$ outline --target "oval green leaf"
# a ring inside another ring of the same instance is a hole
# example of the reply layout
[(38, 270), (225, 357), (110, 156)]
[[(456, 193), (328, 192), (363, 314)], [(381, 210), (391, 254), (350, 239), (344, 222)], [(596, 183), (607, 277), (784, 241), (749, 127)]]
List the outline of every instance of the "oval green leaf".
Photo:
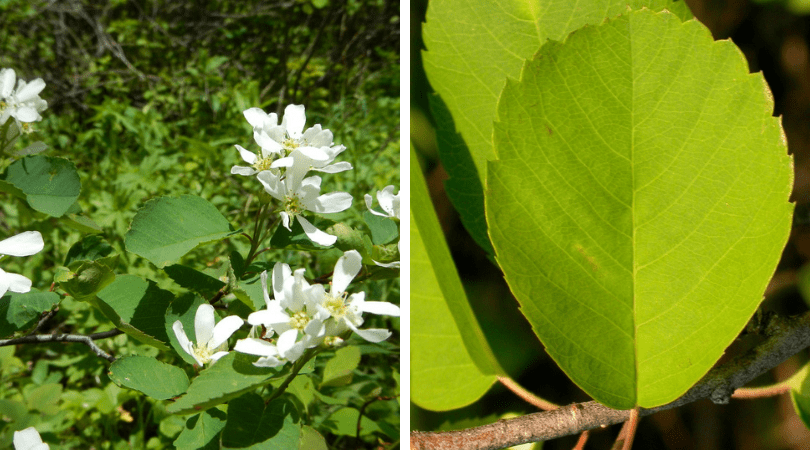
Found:
[(21, 158), (10, 165), (5, 175), (5, 181), (12, 185), (24, 194), (27, 201), (32, 208), (54, 217), (59, 217), (65, 214), (75, 202), (81, 192), (81, 183), (74, 164), (66, 159), (39, 155)]
[(145, 258), (157, 266), (162, 267), (178, 261), (181, 257), (201, 244), (220, 240), (236, 233), (215, 206), (203, 198), (193, 195), (184, 195), (178, 198), (162, 197), (148, 201), (137, 213), (124, 239), (127, 250)]
[(411, 240), (410, 244), (411, 280), (419, 280), (411, 285), (411, 317), (419, 319), (411, 322), (411, 400), (422, 408), (440, 411), (463, 407), (479, 399), (495, 383), (497, 374), (503, 373), (490, 349), (467, 300), (428, 193), (426, 183), (411, 145)]
[(463, 223), (477, 243), (491, 253), (484, 218), (484, 195), (482, 186), (486, 186), (486, 161), (495, 159), (492, 136), (498, 98), (508, 78), (518, 79), (522, 65), (549, 39), (561, 40), (570, 33), (586, 25), (595, 25), (625, 12), (630, 8), (648, 7), (654, 10), (668, 9), (686, 20), (692, 16), (684, 1), (652, 0), (509, 0), (494, 2), (487, 0), (443, 0), (430, 1), (423, 30), (426, 50), (423, 54), (425, 70), (432, 86), (441, 98), (431, 98), (431, 109), (437, 122), (437, 136), (441, 158), (450, 177), (445, 184), (448, 196), (460, 214)]
[(519, 82), (509, 82), (501, 97), (494, 137), (499, 161), (490, 163), (486, 201), (489, 230), (500, 266), (526, 317), (552, 357), (577, 384), (597, 400), (613, 408), (652, 407), (675, 400), (707, 372), (755, 312), (789, 235), (793, 205), (788, 202), (792, 184), (792, 169), (778, 118), (771, 117), (773, 102), (762, 74), (749, 74), (745, 58), (730, 40), (714, 42), (709, 31), (697, 21), (682, 22), (671, 13), (642, 10), (571, 34), (564, 44), (550, 42), (525, 66)]
[(111, 380), (120, 386), (126, 387), (140, 391), (150, 397), (160, 400), (168, 399), (179, 395), (185, 392), (189, 385), (189, 379), (185, 372), (178, 367), (164, 363), (153, 358), (144, 356), (127, 356), (116, 360), (111, 364), (109, 374)]

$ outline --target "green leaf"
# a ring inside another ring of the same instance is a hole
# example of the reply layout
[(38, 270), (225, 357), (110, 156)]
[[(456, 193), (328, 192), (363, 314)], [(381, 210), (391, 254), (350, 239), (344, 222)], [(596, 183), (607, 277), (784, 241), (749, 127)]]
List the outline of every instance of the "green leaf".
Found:
[(231, 352), (201, 372), (199, 376), (193, 379), (186, 393), (175, 402), (167, 407), (168, 412), (174, 414), (193, 414), (228, 401), (254, 389), (270, 383), (275, 378), (286, 375), (289, 371), (289, 365), (282, 369), (257, 367), (252, 364), (258, 358), (237, 352)]
[(189, 385), (189, 379), (185, 372), (178, 367), (161, 362), (152, 357), (140, 356), (127, 356), (116, 360), (111, 365), (109, 371), (110, 379), (118, 385), (141, 391), (148, 396), (160, 400), (165, 400), (179, 395), (185, 392)]
[(63, 389), (63, 385), (56, 383), (51, 383), (37, 386), (25, 391), (26, 402), (29, 410), (36, 410), (46, 415), (52, 415), (58, 413), (60, 409), (58, 405)]
[(328, 448), (324, 437), (316, 430), (308, 425), (303, 425), (301, 431), (300, 440), (298, 446), (298, 450), (328, 450)]
[(93, 261), (74, 260), (67, 268), (58, 268), (53, 281), (58, 282), (60, 287), (77, 300), (84, 301), (90, 300), (114, 280), (115, 276), (113, 269), (117, 264), (118, 258), (118, 254)]
[(395, 240), (399, 235), (399, 230), (396, 222), (389, 218), (375, 215), (367, 211), (363, 211), (363, 218), (367, 225), (371, 233), (372, 244), (376, 245), (387, 244)]
[(228, 409), (228, 420), (222, 434), (222, 440), (223, 448), (275, 449), (296, 449), (301, 435), (300, 417), (292, 402), (287, 399), (279, 398), (266, 405), (262, 397), (254, 393), (249, 393), (230, 401)]
[(328, 360), (324, 369), (322, 382), (319, 387), (332, 386), (341, 386), (351, 383), (353, 372), (359, 365), (361, 357), (360, 349), (354, 346), (348, 346), (337, 350), (332, 358)]
[(488, 224), (498, 263), (523, 312), (553, 358), (575, 383), (597, 400), (612, 408), (655, 407), (681, 396), (711, 368), (756, 310), (790, 232), (792, 169), (778, 118), (771, 117), (774, 103), (762, 74), (749, 74), (745, 58), (730, 40), (715, 42), (707, 29), (697, 21), (681, 22), (674, 14), (641, 10), (572, 34), (564, 44), (549, 41), (524, 68), (520, 82), (509, 81), (501, 97), (494, 137), (499, 160), (490, 163), (486, 203)]
[(124, 237), (127, 250), (145, 258), (159, 267), (178, 261), (181, 257), (203, 243), (218, 241), (235, 233), (228, 222), (211, 203), (200, 197), (193, 195), (184, 195), (178, 198), (162, 197), (148, 201), (138, 212), (132, 222), (131, 228)]
[(225, 286), (225, 283), (218, 279), (206, 274), (186, 266), (177, 264), (168, 266), (163, 269), (177, 284), (187, 289), (195, 291), (208, 298), (213, 297), (221, 288)]
[(68, 266), (75, 261), (93, 261), (107, 256), (111, 253), (113, 249), (104, 239), (102, 235), (91, 235), (85, 237), (78, 242), (72, 245), (68, 252), (64, 265)]
[(113, 324), (117, 328), (139, 341), (163, 350), (169, 350), (168, 344), (169, 338), (163, 323), (164, 313), (174, 297), (170, 292), (160, 289), (154, 282), (144, 280), (139, 277), (131, 275), (117, 276), (113, 282), (92, 298), (87, 301), (100, 310)]
[(350, 436), (357, 436), (358, 420), (360, 423), (361, 436), (368, 435), (377, 432), (382, 432), (379, 426), (367, 416), (360, 417), (359, 410), (351, 407), (345, 407), (338, 410), (330, 416), (325, 424), (335, 435)]
[(805, 364), (802, 368), (793, 375), (788, 382), (791, 386), (791, 399), (797, 414), (807, 428), (810, 428), (810, 364)]
[(59, 295), (53, 292), (40, 292), (35, 289), (33, 289), (27, 293), (17, 293), (9, 292), (0, 299), (0, 337), (6, 336), (10, 335), (16, 331), (25, 329), (37, 319), (42, 312), (51, 310), (60, 300)]
[(183, 430), (173, 444), (177, 450), (219, 450), (220, 448), (218, 437), (225, 426), (227, 417), (226, 413), (217, 408), (211, 408), (199, 414), (189, 417)]
[(3, 178), (25, 195), (26, 200), (33, 209), (58, 218), (67, 212), (79, 196), (81, 189), (81, 184), (74, 164), (66, 159), (37, 155), (21, 158), (10, 165)]
[(660, 0), (591, 0), (574, 2), (569, 0), (507, 0), (503, 2), (451, 0), (429, 2), (423, 31), (426, 50), (423, 54), (425, 70), (432, 86), (440, 97), (431, 98), (431, 108), (437, 123), (437, 137), (441, 159), (450, 177), (445, 184), (448, 196), (460, 214), (462, 222), (479, 245), (491, 252), (484, 220), (483, 186), (486, 186), (486, 161), (495, 159), (492, 136), (498, 98), (508, 78), (517, 78), (525, 60), (530, 58), (547, 39), (561, 40), (573, 31), (587, 25), (595, 25), (627, 11), (628, 6), (637, 9), (643, 6), (656, 10), (667, 8), (685, 20), (692, 17), (684, 2)]
[(411, 400), (422, 408), (440, 411), (459, 408), (478, 400), (494, 383), (497, 375), (503, 373), (493, 355), (470, 307), (454, 265), (428, 193), (414, 150), (411, 145), (411, 240), (410, 244), (411, 278), (420, 282), (411, 285), (411, 317), (420, 318), (411, 322)]

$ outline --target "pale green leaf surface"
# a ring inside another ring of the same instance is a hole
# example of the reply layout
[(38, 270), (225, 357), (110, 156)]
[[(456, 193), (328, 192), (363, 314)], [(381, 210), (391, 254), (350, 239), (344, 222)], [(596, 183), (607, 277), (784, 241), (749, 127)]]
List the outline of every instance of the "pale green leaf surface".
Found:
[(189, 417), (183, 430), (178, 437), (173, 443), (177, 450), (216, 450), (220, 449), (219, 441), (218, 437), (225, 426), (227, 418), (227, 414), (219, 408), (211, 408), (199, 414)]
[(508, 78), (517, 79), (524, 61), (530, 58), (547, 39), (560, 41), (573, 31), (587, 25), (595, 25), (626, 12), (629, 6), (637, 10), (643, 6), (656, 10), (669, 9), (685, 20), (692, 16), (683, 1), (645, 0), (599, 0), (581, 1), (559, 0), (507, 0), (489, 1), (443, 0), (430, 1), (423, 30), (426, 50), (423, 54), (425, 70), (432, 86), (440, 97), (431, 98), (431, 108), (437, 123), (437, 137), (441, 159), (450, 177), (445, 184), (448, 195), (458, 211), (465, 226), (478, 244), (491, 253), (485, 226), (482, 186), (486, 186), (486, 161), (495, 159), (492, 136), (498, 98)]
[(789, 234), (793, 205), (788, 202), (792, 181), (792, 168), (767, 85), (761, 74), (749, 74), (744, 56), (731, 41), (714, 41), (709, 31), (697, 21), (682, 22), (672, 14), (644, 10), (571, 34), (564, 44), (549, 42), (523, 70), (520, 82), (509, 82), (501, 99), (494, 137), (499, 161), (489, 163), (487, 218), (498, 261), (524, 313), (552, 357), (575, 382), (598, 401), (615, 408), (652, 407), (672, 401), (685, 392), (711, 368), (757, 308)]
[(298, 450), (328, 450), (328, 448), (324, 437), (315, 429), (305, 424), (301, 429), (301, 434), (298, 446)]
[(128, 356), (118, 359), (111, 364), (109, 371), (110, 379), (120, 386), (123, 386), (140, 391), (152, 398), (163, 400), (171, 398), (183, 393), (189, 385), (189, 379), (185, 372), (179, 367), (164, 363), (152, 357), (140, 356)]
[(125, 238), (127, 250), (145, 258), (160, 268), (179, 260), (184, 255), (201, 244), (220, 240), (236, 232), (232, 230), (229, 223), (213, 205), (203, 198), (193, 195), (183, 195), (178, 198), (162, 197), (148, 201), (137, 213)]
[(324, 369), (321, 387), (328, 386), (339, 386), (349, 384), (353, 377), (353, 371), (358, 367), (361, 357), (361, 353), (359, 348), (355, 346), (348, 346), (337, 350), (332, 358), (327, 361)]
[(135, 339), (163, 350), (169, 350), (168, 344), (169, 338), (163, 323), (164, 314), (174, 296), (169, 292), (161, 289), (152, 281), (148, 281), (133, 275), (121, 275), (92, 298), (86, 300), (100, 310), (116, 327)]
[(447, 410), (463, 407), (479, 399), (495, 382), (497, 374), (502, 373), (471, 310), (442, 233), (412, 146), (411, 147), (411, 238), (410, 244), (411, 276), (411, 317), (415, 318), (411, 324), (411, 400), (421, 407), (433, 410)]

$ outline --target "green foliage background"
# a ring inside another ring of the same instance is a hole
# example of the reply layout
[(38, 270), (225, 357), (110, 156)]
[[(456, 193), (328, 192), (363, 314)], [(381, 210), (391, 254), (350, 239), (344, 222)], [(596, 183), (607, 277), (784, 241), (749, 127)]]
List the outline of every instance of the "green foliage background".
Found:
[[(138, 207), (160, 195), (196, 194), (208, 200), (236, 227), (250, 226), (254, 207), (261, 199), (257, 181), (229, 174), (231, 166), (242, 163), (233, 144), (258, 149), (241, 111), (254, 106), (281, 115), (287, 104), (305, 104), (308, 126), (318, 123), (334, 132), (336, 143), (348, 147), (339, 159), (351, 162), (354, 171), (324, 177), (324, 190), (350, 191), (355, 205), (338, 219), (354, 226), (362, 226), (363, 196), (390, 184), (399, 185), (399, 2), (382, 0), (334, 2), (329, 0), (261, 2), (211, 1), (190, 2), (114, 0), (109, 2), (0, 0), (0, 67), (14, 68), (21, 79), (43, 78), (48, 85), (41, 95), (50, 104), (28, 141), (43, 140), (50, 148), (45, 155), (65, 157), (77, 165), (83, 186), (77, 205), (95, 224), (120, 256), (117, 271), (156, 280), (160, 287), (182, 292), (160, 269), (124, 250), (123, 238)], [(0, 348), (0, 448), (10, 444), (13, 430), (35, 425), (53, 449), (171, 448), (186, 419), (166, 414), (164, 406), (134, 391), (119, 388), (107, 378), (107, 363), (78, 344), (52, 344)], [(320, 379), (329, 356), (317, 358), (316, 370), (290, 388), (307, 422), (326, 437), (329, 448), (390, 448), (398, 445), (399, 389), (391, 380), (398, 380), (398, 319), (368, 317), (366, 327), (394, 328), (395, 335), (381, 346), (358, 346), (363, 355), (359, 367), (340, 383)], [(4, 197), (0, 205), (0, 237), (26, 230), (39, 230), (46, 243), (45, 250), (32, 257), (3, 260), (3, 270), (27, 275), (41, 291), (49, 289), (56, 266), (62, 265), (69, 249), (84, 233), (29, 209), (23, 202)], [(111, 329), (109, 322), (86, 304), (66, 299), (44, 330), (55, 328), (64, 333), (87, 334)], [(248, 242), (237, 237), (191, 252), (183, 261), (215, 277), (225, 275), (225, 258), (232, 249), (246, 254)], [(340, 252), (332, 251), (315, 257), (305, 252), (268, 252), (259, 260), (269, 266), (282, 259), (293, 267), (307, 265), (309, 278), (330, 273)], [(132, 354), (156, 356), (159, 351), (122, 336), (100, 341), (100, 347), (118, 357)], [(364, 282), (368, 299), (398, 303), (398, 280)], [(178, 356), (163, 352), (160, 360), (185, 366)], [(356, 434), (359, 409), (363, 408), (362, 431)]]

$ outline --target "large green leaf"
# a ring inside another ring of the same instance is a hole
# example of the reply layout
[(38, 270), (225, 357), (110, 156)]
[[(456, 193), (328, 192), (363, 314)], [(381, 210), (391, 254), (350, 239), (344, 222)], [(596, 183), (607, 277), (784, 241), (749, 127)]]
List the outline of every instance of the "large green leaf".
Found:
[(492, 353), (470, 307), (442, 233), (412, 146), (411, 147), (411, 239), (410, 245), (411, 279), (419, 281), (411, 285), (411, 317), (416, 318), (411, 323), (411, 401), (424, 408), (434, 410), (448, 410), (462, 407), (476, 401), (488, 390), (502, 371)]
[(22, 193), (31, 207), (36, 210), (58, 218), (67, 212), (79, 196), (81, 189), (81, 183), (74, 164), (66, 159), (39, 155), (21, 158), (10, 165), (5, 174), (4, 181), (16, 188), (13, 193), (17, 194)]
[(615, 408), (652, 407), (674, 400), (704, 376), (755, 312), (789, 235), (793, 205), (788, 202), (792, 181), (791, 162), (767, 85), (761, 74), (749, 74), (744, 56), (731, 41), (714, 41), (709, 31), (697, 21), (682, 22), (671, 13), (644, 10), (571, 34), (564, 44), (550, 42), (525, 66), (519, 82), (509, 82), (501, 97), (494, 137), (499, 161), (488, 164), (487, 220), (497, 259), (524, 313), (552, 357), (575, 382), (598, 401)]
[(138, 390), (151, 397), (160, 400), (168, 399), (183, 393), (189, 387), (189, 380), (185, 372), (178, 367), (159, 361), (152, 357), (140, 356), (126, 356), (113, 362), (109, 370), (110, 379), (119, 385)]
[(258, 395), (254, 393), (249, 393), (230, 401), (229, 406), (228, 420), (222, 434), (222, 440), (223, 448), (243, 448), (259, 450), (264, 449), (297, 449), (301, 433), (300, 415), (291, 400), (284, 398), (276, 399), (268, 404)]
[(162, 197), (148, 201), (138, 212), (134, 218), (130, 229), (125, 236), (125, 243), (128, 250), (145, 258), (160, 268), (177, 261), (184, 255), (201, 244), (220, 240), (235, 233), (228, 222), (213, 205), (203, 198), (193, 195), (184, 195), (178, 198)]
[(154, 346), (162, 350), (168, 350), (169, 337), (163, 325), (164, 315), (170, 303), (174, 297), (170, 292), (160, 289), (153, 281), (147, 281), (133, 275), (123, 275), (118, 277), (95, 296), (85, 299), (91, 304), (102, 312), (116, 327), (130, 336), (146, 344)]
[(531, 57), (547, 39), (561, 40), (570, 33), (586, 25), (595, 25), (627, 11), (628, 7), (639, 8), (644, 6), (657, 10), (667, 8), (685, 19), (692, 17), (684, 2), (663, 0), (519, 0), (491, 1), (443, 0), (430, 2), (423, 31), (427, 51), (423, 53), (425, 69), (432, 86), (440, 97), (431, 98), (431, 108), (437, 123), (437, 138), (441, 157), (450, 178), (445, 184), (448, 195), (461, 216), (462, 221), (474, 239), (486, 250), (491, 251), (484, 220), (484, 203), (482, 186), (486, 186), (486, 161), (495, 159), (492, 137), (497, 101), (508, 77), (516, 79), (525, 60)]

